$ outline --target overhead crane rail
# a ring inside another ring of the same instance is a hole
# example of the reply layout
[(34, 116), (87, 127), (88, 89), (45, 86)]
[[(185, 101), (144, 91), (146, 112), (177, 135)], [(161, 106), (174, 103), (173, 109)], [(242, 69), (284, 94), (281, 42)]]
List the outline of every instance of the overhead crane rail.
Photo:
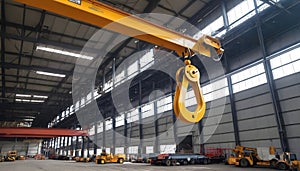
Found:
[[(191, 64), (188, 58), (196, 54), (200, 54), (214, 59), (215, 60), (219, 60), (224, 51), (221, 47), (221, 44), (219, 40), (208, 35), (204, 35), (199, 39), (197, 40), (189, 36), (169, 29), (150, 22), (138, 17), (105, 4), (95, 0), (16, 0), (15, 1), (31, 6), (39, 8), (64, 16), (87, 23), (103, 28), (109, 24), (115, 23), (106, 29), (142, 40), (149, 43), (175, 51), (177, 54), (185, 59), (186, 67), (178, 69), (184, 73), (182, 84), (178, 78), (174, 104), (174, 111), (177, 117), (183, 121), (195, 123), (201, 120), (205, 112), (205, 103), (199, 83), (200, 74), (197, 68)], [(195, 93), (196, 99), (198, 104), (197, 108), (194, 112), (190, 112), (185, 106), (184, 100), (188, 84), (191, 84)]]

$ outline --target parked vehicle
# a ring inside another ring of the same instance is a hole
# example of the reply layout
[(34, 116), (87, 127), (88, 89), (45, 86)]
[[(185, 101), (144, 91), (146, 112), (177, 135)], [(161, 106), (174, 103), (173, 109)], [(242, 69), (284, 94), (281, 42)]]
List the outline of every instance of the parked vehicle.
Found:
[(287, 169), (294, 170), (300, 170), (300, 161), (297, 160), (296, 154), (294, 154), (289, 152), (285, 152), (280, 155), (275, 155), (275, 148), (273, 147), (266, 148), (264, 147), (253, 148), (240, 146), (237, 146), (233, 151), (235, 154), (235, 156), (228, 157), (227, 164), (233, 164), (237, 166), (243, 167), (256, 166), (261, 166), (279, 169), (280, 170), (289, 170)]
[(118, 163), (123, 164), (126, 158), (125, 154), (115, 154), (115, 155), (111, 153), (110, 154), (105, 152), (106, 151), (102, 151), (101, 155), (96, 156), (95, 163), (96, 161), (96, 164), (114, 163)]
[(180, 165), (197, 164), (208, 164), (211, 162), (209, 158), (203, 155), (199, 154), (159, 154), (157, 157), (152, 159), (151, 164), (154, 165), (159, 165), (174, 166), (180, 164)]

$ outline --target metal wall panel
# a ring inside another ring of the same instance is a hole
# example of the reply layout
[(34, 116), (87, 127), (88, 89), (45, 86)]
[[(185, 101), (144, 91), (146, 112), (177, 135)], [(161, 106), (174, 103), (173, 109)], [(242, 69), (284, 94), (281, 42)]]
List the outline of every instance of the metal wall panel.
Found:
[(299, 73), (281, 78), (275, 81), (275, 82), (279, 96), (281, 108), (282, 108), (283, 116), (286, 128), (286, 132), (288, 139), (290, 147), (291, 152), (293, 152), (300, 156), (300, 148), (298, 145), (300, 141), (300, 132), (299, 134), (300, 126), (300, 114), (299, 116), (300, 110), (300, 75)]

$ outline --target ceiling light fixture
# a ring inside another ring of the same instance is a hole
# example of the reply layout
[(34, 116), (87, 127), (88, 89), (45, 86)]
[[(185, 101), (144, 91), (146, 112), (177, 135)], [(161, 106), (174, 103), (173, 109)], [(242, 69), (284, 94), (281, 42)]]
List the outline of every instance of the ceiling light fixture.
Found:
[(16, 97), (31, 97), (31, 95), (23, 94), (16, 94)]
[(73, 57), (85, 59), (90, 60), (95, 59), (92, 56), (88, 56), (77, 53), (72, 52), (63, 50), (59, 50), (59, 49), (52, 48), (41, 46), (37, 46), (36, 50), (40, 50), (48, 52), (60, 54)]
[(35, 119), (23, 119), (23, 121), (30, 122), (31, 122)]
[(47, 99), (49, 97), (47, 96), (35, 95), (33, 95), (34, 98), (38, 98)]
[(22, 102), (30, 102), (30, 100), (25, 99), (21, 99)]
[(30, 100), (30, 102), (37, 103), (44, 103), (44, 100)]
[(67, 75), (61, 74), (52, 73), (48, 72), (40, 71), (36, 71), (37, 74), (45, 75), (49, 76), (60, 77), (62, 78), (66, 76)]

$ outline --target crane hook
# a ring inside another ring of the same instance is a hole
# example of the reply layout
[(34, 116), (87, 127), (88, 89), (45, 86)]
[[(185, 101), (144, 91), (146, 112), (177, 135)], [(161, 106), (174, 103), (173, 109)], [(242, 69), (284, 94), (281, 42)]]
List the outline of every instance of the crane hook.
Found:
[[(185, 62), (186, 66), (184, 67), (179, 68), (176, 73), (176, 80), (177, 84), (175, 93), (174, 102), (174, 111), (177, 118), (185, 122), (192, 123), (196, 123), (200, 121), (203, 117), (205, 113), (206, 108), (206, 104), (204, 100), (204, 98), (202, 94), (199, 82), (200, 82), (200, 74), (198, 69), (193, 65), (191, 65), (191, 61), (189, 60), (185, 60)], [(192, 112), (187, 109), (185, 103), (185, 99), (188, 87), (189, 83), (190, 84), (194, 92), (196, 98), (197, 104), (196, 110)], [(183, 72), (182, 82), (180, 82), (179, 78), (182, 72)]]

